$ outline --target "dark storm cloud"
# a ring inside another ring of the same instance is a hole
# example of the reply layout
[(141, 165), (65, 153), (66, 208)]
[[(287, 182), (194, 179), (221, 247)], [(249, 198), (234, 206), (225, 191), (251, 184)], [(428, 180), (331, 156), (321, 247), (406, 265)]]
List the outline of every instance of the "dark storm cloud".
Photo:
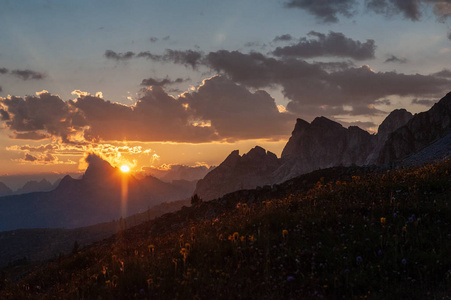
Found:
[(333, 23), (338, 21), (338, 15), (342, 15), (346, 17), (351, 17), (354, 12), (354, 6), (357, 2), (354, 0), (336, 0), (332, 1), (314, 0), (290, 0), (285, 2), (285, 6), (291, 8), (297, 8), (302, 9), (307, 11), (313, 15), (319, 20), (326, 23)]
[(24, 98), (16, 97), (0, 98), (0, 104), (2, 107), (2, 119), (7, 127), (14, 133), (14, 137), (18, 138), (33, 139), (42, 139), (46, 137), (53, 136), (61, 137), (64, 141), (68, 141), (72, 135), (86, 125), (82, 116), (75, 108), (68, 105), (57, 96), (45, 92), (35, 96), (28, 96)]
[(152, 37), (148, 40), (150, 40), (150, 42), (154, 43), (158, 41), (158, 38), (156, 37)]
[(143, 79), (140, 85), (145, 86), (162, 86), (175, 84), (184, 82), (185, 80), (181, 78), (178, 78), (174, 80), (169, 79), (169, 78), (162, 79), (146, 78), (148, 79)]
[(41, 73), (34, 71), (26, 69), (27, 70), (13, 70), (12, 69), (11, 74), (23, 80), (27, 80), (31, 79), (40, 80), (45, 78), (45, 75)]
[(364, 43), (352, 39), (347, 37), (342, 33), (332, 31), (327, 35), (314, 31), (310, 31), (307, 36), (314, 37), (314, 39), (301, 38), (297, 44), (283, 47), (277, 47), (273, 52), (274, 56), (287, 57), (293, 57), (308, 58), (324, 56), (343, 57), (347, 57), (359, 60), (370, 59), (374, 58), (375, 44), (375, 40), (368, 40)]
[(273, 40), (273, 42), (283, 42), (292, 41), (293, 39), (293, 37), (289, 34), (282, 34), (284, 35), (276, 36)]
[(104, 56), (108, 59), (112, 59), (118, 61), (124, 61), (132, 59), (135, 55), (135, 53), (131, 51), (129, 51), (125, 53), (117, 53), (111, 50), (106, 50), (104, 54)]
[(9, 72), (9, 70), (5, 68), (0, 68), (0, 74), (5, 74)]
[(407, 63), (407, 59), (403, 58), (399, 58), (393, 55), (392, 55), (383, 62), (387, 63), (391, 63), (390, 62), (394, 63), (398, 63), (402, 64)]

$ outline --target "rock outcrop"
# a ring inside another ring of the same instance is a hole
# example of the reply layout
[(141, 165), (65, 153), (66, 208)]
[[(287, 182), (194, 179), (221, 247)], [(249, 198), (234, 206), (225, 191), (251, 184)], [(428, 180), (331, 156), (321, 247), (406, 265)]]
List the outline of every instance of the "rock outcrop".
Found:
[(366, 165), (376, 164), (380, 152), (384, 146), (391, 133), (403, 126), (414, 116), (411, 113), (404, 109), (396, 109), (389, 114), (380, 125), (378, 128), (377, 137), (375, 146), (373, 150), (368, 157), (365, 162)]
[(233, 151), (220, 165), (210, 172), (202, 179), (198, 182), (194, 193), (204, 200), (211, 200), (222, 196), (230, 192), (243, 189), (251, 189), (268, 184), (273, 182), (272, 174), (280, 166), (280, 162), (275, 154), (257, 146), (241, 157), (238, 150)]
[(403, 159), (419, 151), (438, 140), (444, 137), (451, 132), (451, 93), (449, 93), (437, 103), (428, 111), (417, 114), (413, 117), (403, 126), (391, 133), (381, 150), (379, 154), (377, 162), (380, 164), (386, 164)]
[(342, 165), (344, 166), (357, 165), (363, 165), (376, 144), (376, 140), (375, 136), (353, 125), (347, 129), (338, 123), (323, 117), (317, 117), (310, 124), (302, 119), (298, 119), (293, 132), (281, 155), (282, 166), (275, 172), (274, 177), (275, 182), (282, 182), (299, 175), (319, 169)]

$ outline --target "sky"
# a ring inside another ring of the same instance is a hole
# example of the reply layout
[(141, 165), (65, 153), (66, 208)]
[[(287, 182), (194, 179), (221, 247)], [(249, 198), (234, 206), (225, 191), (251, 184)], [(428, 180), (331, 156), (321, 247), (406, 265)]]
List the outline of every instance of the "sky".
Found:
[(335, 1), (287, 0), (234, 0), (96, 1), (32, 0), (14, 1), (0, 0), (0, 156), (0, 176), (48, 172), (65, 173), (82, 171), (87, 167), (83, 157), (92, 152), (101, 155), (116, 166), (126, 163), (136, 172), (148, 167), (169, 167), (174, 164), (218, 166), (231, 151), (238, 149), (243, 154), (257, 144), (279, 156), (299, 117), (309, 122), (318, 116), (325, 116), (346, 126), (355, 125), (376, 134), (379, 123), (394, 109), (405, 108), (414, 114), (427, 110), (451, 89), (451, 0), (339, 0)]

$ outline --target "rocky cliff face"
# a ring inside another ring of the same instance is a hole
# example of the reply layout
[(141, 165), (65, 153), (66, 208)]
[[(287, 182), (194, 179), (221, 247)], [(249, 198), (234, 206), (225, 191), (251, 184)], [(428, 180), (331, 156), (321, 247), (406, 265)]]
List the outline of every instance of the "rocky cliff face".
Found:
[(362, 166), (373, 149), (376, 142), (376, 137), (357, 127), (352, 126), (347, 129), (338, 123), (330, 120), (324, 117), (320, 117), (313, 120), (310, 124), (302, 119), (298, 119), (292, 135), (284, 149), (281, 156), (282, 166), (275, 172), (274, 177), (275, 182), (282, 182), (296, 176), (319, 169), (342, 165), (347, 166), (354, 164)]
[(390, 134), (379, 154), (377, 161), (380, 164), (386, 164), (398, 160), (403, 159), (413, 154), (418, 152), (432, 143), (444, 137), (451, 132), (451, 93), (449, 93), (437, 103), (428, 111), (420, 113), (411, 118), (407, 123)]
[(411, 113), (404, 109), (396, 109), (389, 114), (380, 125), (378, 129), (377, 137), (375, 147), (367, 158), (365, 162), (366, 165), (376, 164), (379, 154), (386, 142), (391, 133), (403, 126), (414, 116)]
[(280, 162), (275, 154), (257, 146), (241, 157), (238, 150), (233, 151), (220, 165), (206, 175), (203, 179), (198, 182), (194, 193), (206, 201), (218, 198), (230, 192), (243, 189), (251, 189), (268, 184), (271, 184), (273, 180), (272, 177), (273, 172), (280, 166)]
[[(269, 184), (279, 183), (295, 177), (315, 170), (338, 166), (382, 164), (403, 159), (415, 153), (421, 153), (412, 158), (415, 163), (428, 161), (449, 156), (450, 151), (451, 115), (451, 92), (428, 111), (414, 116), (404, 109), (398, 109), (389, 114), (379, 127), (377, 135), (373, 135), (355, 126), (345, 128), (338, 123), (323, 117), (316, 118), (310, 123), (298, 118), (291, 137), (283, 150), (280, 160), (273, 154), (257, 147), (241, 157), (237, 151), (232, 152), (220, 166), (206, 175), (204, 179), (199, 182), (195, 191), (205, 200), (213, 199), (236, 190), (253, 188)], [(425, 149), (434, 142), (436, 142), (433, 147)]]

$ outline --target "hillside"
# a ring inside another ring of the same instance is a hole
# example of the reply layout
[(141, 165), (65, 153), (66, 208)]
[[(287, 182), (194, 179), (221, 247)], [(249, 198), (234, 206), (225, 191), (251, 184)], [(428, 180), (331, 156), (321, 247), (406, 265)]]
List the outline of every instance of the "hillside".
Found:
[(30, 266), (30, 274), (17, 282), (12, 282), (8, 270), (4, 270), (0, 298), (7, 299), (88, 298), (116, 299), (121, 298), (154, 299), (307, 299), (315, 298), (344, 299), (440, 299), (451, 293), (450, 223), (451, 175), (451, 159), (443, 162), (415, 168), (386, 171), (382, 169), (354, 167), (340, 167), (316, 171), (296, 178), (277, 186), (235, 192), (218, 199), (172, 213), (121, 232), (110, 238), (43, 266)]
[(10, 265), (19, 265), (24, 263), (45, 260), (69, 253), (73, 250), (75, 243), (80, 247), (83, 247), (97, 241), (107, 238), (120, 231), (153, 219), (167, 213), (177, 211), (184, 205), (189, 205), (190, 200), (180, 200), (172, 202), (160, 204), (142, 213), (133, 215), (129, 217), (113, 221), (80, 228), (70, 229), (53, 228), (35, 229), (22, 229), (0, 232), (0, 268)]

